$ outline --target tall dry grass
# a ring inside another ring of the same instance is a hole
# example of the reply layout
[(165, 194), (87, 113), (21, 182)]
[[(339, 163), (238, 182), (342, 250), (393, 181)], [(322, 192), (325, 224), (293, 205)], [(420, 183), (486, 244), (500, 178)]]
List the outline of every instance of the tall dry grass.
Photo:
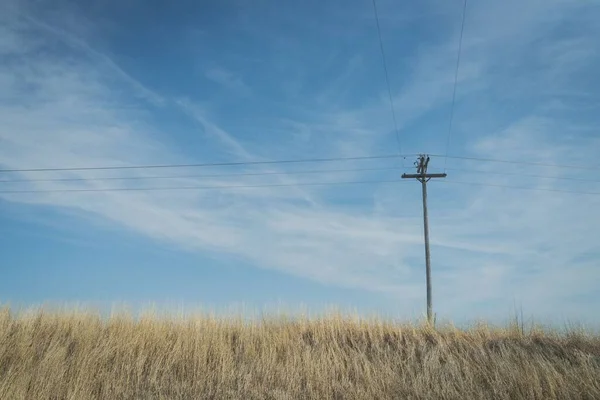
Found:
[(480, 326), (466, 331), (448, 327), (435, 330), (426, 326), (397, 325), (382, 321), (365, 321), (337, 316), (309, 320), (274, 318), (252, 323), (205, 316), (185, 319), (115, 316), (105, 319), (90, 312), (37, 312), (15, 315), (6, 307), (0, 313), (0, 399), (70, 399), (74, 400), (99, 399), (600, 399), (600, 337), (579, 332), (561, 333), (534, 331), (523, 334), (520, 329), (497, 329)]

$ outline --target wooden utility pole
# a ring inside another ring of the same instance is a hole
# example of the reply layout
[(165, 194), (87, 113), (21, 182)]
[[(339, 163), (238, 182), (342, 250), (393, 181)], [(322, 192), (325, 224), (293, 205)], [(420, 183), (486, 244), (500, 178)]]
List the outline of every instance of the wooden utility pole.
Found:
[(430, 160), (429, 156), (422, 154), (415, 163), (417, 170), (417, 174), (403, 174), (402, 179), (417, 179), (422, 185), (423, 214), (424, 220), (424, 233), (425, 247), (426, 269), (427, 304), (427, 319), (429, 324), (433, 324), (432, 309), (432, 299), (431, 276), (429, 237), (427, 201), (427, 182), (433, 178), (444, 178), (448, 175), (445, 173), (440, 173), (428, 174), (427, 172), (428, 164)]

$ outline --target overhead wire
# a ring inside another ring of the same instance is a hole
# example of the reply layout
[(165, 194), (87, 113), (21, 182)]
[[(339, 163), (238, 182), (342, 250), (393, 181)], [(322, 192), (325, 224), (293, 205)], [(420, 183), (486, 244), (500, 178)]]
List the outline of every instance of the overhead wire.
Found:
[(452, 171), (468, 173), (473, 173), (498, 175), (517, 176), (532, 178), (551, 179), (561, 180), (572, 181), (593, 182), (600, 183), (600, 180), (573, 177), (569, 177), (549, 176), (545, 175), (529, 174), (518, 172), (500, 172), (492, 171), (476, 170), (468, 169), (452, 168), (448, 168), (447, 171)]
[[(242, 161), (187, 164), (162, 164), (140, 165), (118, 165), (87, 167), (67, 167), (45, 168), (28, 168), (0, 169), (0, 173), (23, 172), (57, 172), (80, 171), (124, 170), (143, 169), (215, 167), (238, 166), (292, 164), (345, 161), (375, 160), (392, 159), (400, 157), (404, 157), (415, 154), (400, 155), (396, 154), (385, 154), (381, 155), (345, 157), (313, 158), (280, 160), (254, 161)], [(429, 154), (430, 157), (445, 158), (460, 160), (502, 163), (509, 164), (522, 165), (589, 170), (600, 170), (600, 166), (557, 164), (528, 161), (506, 160), (494, 158), (473, 157), (439, 154)]]
[(536, 191), (548, 192), (567, 193), (573, 194), (594, 195), (600, 195), (600, 192), (578, 191), (572, 190), (568, 190), (545, 188), (538, 188), (518, 186), (495, 184), (485, 183), (471, 182), (448, 180), (440, 180), (435, 182), (454, 184), (458, 184), (476, 186), (483, 186), (501, 188), (521, 190)]
[[(462, 44), (464, 31), (466, 11), (467, 7), (467, 0), (464, 0), (461, 27), (457, 55), (452, 98), (450, 118), (446, 146), (446, 155), (448, 154), (452, 129), (453, 122), (455, 109), (456, 95), (458, 76), (459, 71), (462, 48)], [(445, 157), (444, 166), (444, 171), (446, 171), (447, 159)]]
[[(152, 187), (132, 187), (110, 188), (91, 188), (69, 189), (15, 190), (0, 190), (0, 194), (8, 195), (13, 194), (57, 193), (98, 192), (126, 192), (149, 191), (168, 191), (191, 190), (219, 190), (238, 189), (261, 188), (293, 187), (304, 186), (327, 186), (363, 184), (378, 184), (408, 182), (400, 179), (391, 179), (389, 180), (372, 180), (350, 181), (312, 182), (306, 182), (279, 184), (234, 185), (191, 186)], [(538, 188), (496, 184), (475, 182), (471, 182), (448, 180), (437, 181), (438, 182), (476, 186), (482, 186), (521, 190), (551, 192), (591, 195), (600, 195), (600, 192), (581, 191), (546, 188)]]
[(394, 183), (407, 182), (400, 179), (392, 180), (375, 180), (353, 181), (314, 182), (305, 182), (289, 184), (273, 184), (251, 185), (234, 185), (212, 186), (183, 186), (161, 187), (147, 187), (135, 188), (131, 187), (119, 188), (96, 188), (74, 189), (60, 189), (38, 190), (0, 190), (0, 194), (23, 194), (46, 193), (60, 193), (83, 192), (110, 192), (133, 191), (159, 191), (192, 190), (219, 190), (236, 189), (259, 188), (291, 187), (306, 186), (348, 185), (361, 184), (375, 184)]
[[(400, 155), (402, 154), (402, 144), (399, 132), (395, 110), (389, 77), (385, 52), (382, 37), (380, 24), (378, 11), (377, 7), (376, 0), (372, 0), (375, 17), (376, 22), (382, 60), (384, 70), (385, 80), (388, 91), (390, 105), (394, 128), (395, 135), (398, 147), (398, 151)], [(404, 157), (401, 155), (402, 167), (404, 167)]]
[[(346, 157), (315, 158), (309, 159), (296, 159), (261, 161), (229, 162), (201, 163), (189, 164), (165, 164), (143, 165), (109, 166), (79, 167), (26, 168), (10, 169), (0, 169), (0, 173), (43, 172), (93, 171), (98, 170), (118, 170), (182, 168), (207, 167), (240, 166), (265, 165), (329, 162), (346, 161), (373, 160), (392, 159), (409, 155), (388, 154), (390, 155), (378, 155)], [(521, 165), (587, 170), (600, 170), (600, 166), (571, 165), (499, 159), (451, 155), (433, 154), (429, 154), (430, 157), (473, 161), (503, 163)], [(329, 171), (323, 170), (323, 172), (333, 172), (334, 170)], [(338, 170), (350, 172), (353, 170)], [(283, 174), (292, 172), (281, 172)], [(74, 180), (81, 178), (72, 178)], [(6, 182), (1, 179), (0, 182)]]
[(109, 170), (144, 169), (178, 168), (195, 167), (212, 167), (235, 166), (264, 165), (304, 163), (347, 161), (372, 160), (379, 159), (392, 159), (404, 156), (397, 154), (392, 154), (388, 155), (363, 156), (322, 158), (302, 159), (273, 160), (261, 161), (229, 162), (198, 163), (188, 164), (166, 164), (144, 165), (110, 166), (82, 167), (67, 167), (45, 168), (30, 168), (8, 169), (0, 169), (0, 173), (23, 172), (48, 172), (71, 171)]
[[(218, 190), (237, 189), (260, 188), (292, 187), (303, 186), (316, 186), (368, 184), (403, 183), (408, 181), (398, 179), (392, 179), (388, 180), (341, 181), (325, 182), (304, 182), (289, 184), (271, 184), (249, 185), (233, 185), (211, 186), (183, 186), (161, 187), (144, 187), (138, 188), (134, 187), (116, 188), (95, 188), (73, 189), (26, 190), (0, 190), (0, 194), (8, 195), (13, 194), (61, 193), (94, 192), (126, 192), (149, 191), (167, 191), (190, 190)], [(600, 192), (579, 191), (547, 188), (538, 188), (517, 186), (485, 183), (448, 180), (434, 181), (436, 182), (476, 186), (483, 186), (510, 189), (534, 191), (565, 193), (591, 195), (600, 195)]]
[(599, 170), (600, 166), (589, 166), (575, 165), (555, 164), (551, 163), (531, 162), (525, 161), (507, 160), (488, 158), (473, 157), (463, 156), (455, 156), (435, 154), (429, 154), (430, 157), (436, 157), (472, 161), (491, 162), (512, 164), (521, 165), (525, 165), (547, 167), (567, 168), (571, 169), (592, 170)]
[(378, 168), (330, 169), (315, 170), (293, 171), (261, 172), (217, 174), (203, 174), (181, 175), (153, 176), (107, 177), (81, 178), (60, 178), (38, 179), (24, 179), (0, 180), (0, 183), (17, 183), (40, 182), (75, 182), (98, 181), (102, 181), (141, 180), (179, 179), (194, 178), (210, 178), (233, 177), (258, 176), (293, 175), (328, 173), (357, 172), (370, 172), (379, 171), (398, 170), (398, 167), (382, 167)]

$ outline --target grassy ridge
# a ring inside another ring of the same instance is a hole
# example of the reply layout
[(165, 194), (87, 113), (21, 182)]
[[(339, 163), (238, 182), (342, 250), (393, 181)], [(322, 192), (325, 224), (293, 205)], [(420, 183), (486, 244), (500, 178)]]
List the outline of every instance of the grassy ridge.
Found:
[(86, 312), (40, 312), (14, 315), (7, 308), (0, 310), (0, 399), (74, 399), (441, 399), (600, 399), (600, 337), (579, 332), (559, 333), (536, 331), (524, 334), (518, 329), (497, 329), (480, 326), (467, 331), (448, 327), (434, 330), (426, 326), (398, 325), (381, 321), (364, 321), (336, 316), (310, 320), (275, 318), (252, 323), (231, 319), (200, 317), (181, 319), (115, 316), (108, 319)]

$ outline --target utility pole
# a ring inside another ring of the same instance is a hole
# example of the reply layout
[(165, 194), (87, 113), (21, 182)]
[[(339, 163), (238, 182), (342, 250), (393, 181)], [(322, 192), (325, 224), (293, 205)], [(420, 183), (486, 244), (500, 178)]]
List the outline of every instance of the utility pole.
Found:
[(417, 174), (403, 174), (402, 179), (415, 179), (422, 183), (422, 188), (423, 211), (424, 223), (425, 256), (426, 260), (426, 276), (427, 298), (427, 319), (429, 324), (433, 324), (432, 311), (432, 298), (431, 275), (430, 257), (429, 238), (428, 213), (427, 206), (427, 182), (433, 178), (444, 178), (448, 175), (445, 173), (435, 173), (431, 174), (427, 173), (428, 164), (430, 160), (429, 156), (421, 154), (415, 163), (417, 170)]

